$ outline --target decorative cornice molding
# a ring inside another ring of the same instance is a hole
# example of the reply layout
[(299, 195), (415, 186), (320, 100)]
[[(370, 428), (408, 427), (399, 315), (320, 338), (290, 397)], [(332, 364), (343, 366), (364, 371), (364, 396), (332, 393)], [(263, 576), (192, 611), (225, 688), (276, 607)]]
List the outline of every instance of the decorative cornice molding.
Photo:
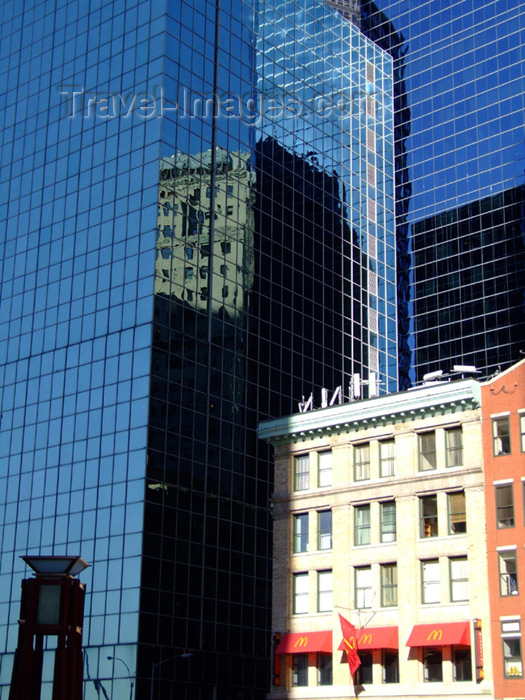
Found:
[(398, 393), (283, 417), (260, 422), (258, 432), (259, 438), (264, 439), (275, 445), (312, 439), (398, 423), (434, 417), (440, 415), (458, 414), (479, 408), (481, 404), (481, 395), (480, 384), (475, 380), (462, 380), (464, 381), (442, 383)]

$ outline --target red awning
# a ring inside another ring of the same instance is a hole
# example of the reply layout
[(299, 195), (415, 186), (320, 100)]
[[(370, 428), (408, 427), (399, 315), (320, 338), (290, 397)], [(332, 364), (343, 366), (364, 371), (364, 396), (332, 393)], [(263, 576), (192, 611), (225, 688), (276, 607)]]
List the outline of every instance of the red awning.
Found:
[[(363, 651), (377, 649), (399, 649), (398, 634), (398, 626), (389, 626), (387, 627), (374, 627), (356, 630), (357, 651)], [(342, 640), (338, 648), (341, 651), (346, 649), (344, 642)]]
[(276, 650), (277, 654), (321, 652), (332, 653), (332, 631), (311, 632), (289, 633), (283, 634), (281, 641)]
[(470, 624), (468, 620), (462, 622), (438, 623), (415, 625), (412, 630), (406, 645), (410, 647), (442, 646), (455, 645), (470, 646)]

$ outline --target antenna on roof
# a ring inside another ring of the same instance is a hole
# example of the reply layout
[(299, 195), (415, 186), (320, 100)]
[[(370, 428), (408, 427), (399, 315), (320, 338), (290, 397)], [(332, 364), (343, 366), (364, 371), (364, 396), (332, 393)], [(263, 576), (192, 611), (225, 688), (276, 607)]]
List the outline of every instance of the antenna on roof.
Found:
[(463, 375), (468, 374), (475, 374), (479, 373), (479, 372), (475, 366), (471, 365), (454, 365), (451, 371), (455, 373), (459, 373)]
[(443, 369), (440, 369), (423, 375), (423, 383), (429, 383), (435, 381), (433, 380), (438, 380), (442, 377), (443, 373)]

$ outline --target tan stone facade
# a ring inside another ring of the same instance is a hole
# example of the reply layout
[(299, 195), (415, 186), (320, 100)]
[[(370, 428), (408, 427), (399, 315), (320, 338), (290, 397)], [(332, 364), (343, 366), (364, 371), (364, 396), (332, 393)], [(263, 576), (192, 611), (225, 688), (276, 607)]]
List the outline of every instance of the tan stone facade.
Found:
[[(277, 669), (280, 685), (273, 685), (270, 698), (351, 698), (362, 693), (365, 698), (492, 697), (490, 641), (479, 384), (464, 380), (311, 412), (262, 424), (260, 434), (275, 445), (273, 631), (284, 634), (332, 631), (332, 673), (327, 650), (278, 654)], [(353, 684), (344, 652), (337, 648), (342, 640), (339, 613), (365, 633), (381, 628), (398, 629), (398, 648), (365, 649), (370, 637), (366, 636), (359, 648), (362, 664)], [(464, 622), (471, 644), (428, 642), (428, 646), (406, 646), (415, 626), (429, 624), (439, 633), (441, 624)], [(483, 620), (484, 680), (477, 680), (473, 618)], [(331, 461), (333, 474), (319, 469)]]

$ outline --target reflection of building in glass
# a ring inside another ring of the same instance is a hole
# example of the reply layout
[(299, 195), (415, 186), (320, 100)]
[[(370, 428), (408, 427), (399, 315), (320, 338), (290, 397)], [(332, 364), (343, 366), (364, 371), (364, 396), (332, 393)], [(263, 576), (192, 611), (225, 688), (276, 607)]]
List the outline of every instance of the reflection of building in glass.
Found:
[(350, 20), (359, 27), (361, 15), (360, 6), (360, 0), (324, 0), (329, 6), (337, 10), (345, 17)]
[[(5, 84), (20, 86), (8, 97), (28, 118), (3, 131), (1, 201), (3, 261), (0, 349), (4, 356), (0, 461), (2, 543), (0, 651), (4, 653), (0, 683), (5, 690), (18, 611), (20, 552), (80, 553), (92, 566), (86, 571), (85, 700), (122, 700), (133, 690), (139, 700), (263, 700), (270, 684), (271, 527), (269, 505), (274, 483), (269, 447), (256, 439), (257, 420), (294, 412), (303, 396), (348, 385), (352, 372), (379, 374), (381, 394), (397, 387), (392, 87), (392, 58), (338, 12), (320, 0), (136, 3), (99, 2), (100, 11), (77, 0), (55, 9), (46, 22), (11, 2), (3, 14), (3, 29), (27, 43), (1, 42), (2, 65), (14, 66)], [(255, 123), (223, 110), (220, 117), (190, 115), (175, 105), (180, 96), (263, 96), (300, 109), (270, 110), (267, 103)], [(76, 95), (77, 115), (61, 103), (64, 85), (94, 85), (97, 67), (115, 98), (97, 94), (98, 111), (83, 109), (94, 96)], [(141, 90), (146, 85), (163, 85), (164, 118), (144, 118)], [(55, 103), (35, 99), (37, 79)], [(44, 699), (48, 700), (50, 664), (44, 661)], [(53, 68), (47, 61), (52, 26)], [(60, 62), (75, 46), (75, 62)], [(104, 99), (113, 103), (113, 114), (103, 113)]]
[(206, 309), (210, 298), (213, 313), (232, 315), (244, 311), (245, 295), (249, 292), (253, 275), (253, 204), (255, 175), (247, 163), (251, 153), (231, 154), (219, 148), (214, 160), (210, 152), (189, 156), (179, 153), (160, 162), (160, 172), (157, 253), (155, 292), (185, 300), (189, 305), (201, 311)]
[[(346, 396), (351, 373), (378, 372), (381, 392), (396, 388), (397, 376), (393, 187), (393, 147), (391, 59), (337, 13), (318, 2), (298, 3), (287, 1), (280, 6), (258, 5), (253, 78), (260, 93), (289, 105), (295, 99), (302, 109), (278, 118), (263, 111), (257, 129), (230, 122), (232, 132), (246, 130), (243, 139), (224, 138), (220, 119), (207, 148), (182, 147), (161, 159), (153, 336), (143, 568), (143, 602), (139, 640), (139, 675), (146, 677), (149, 662), (159, 659), (159, 648), (187, 647), (201, 650), (202, 661), (193, 662), (182, 679), (158, 678), (158, 686), (168, 698), (192, 697), (212, 681), (227, 700), (238, 691), (244, 698), (261, 698), (268, 689), (270, 544), (268, 504), (272, 487), (270, 450), (256, 439), (255, 429), (260, 416), (279, 416), (296, 409), (303, 396), (342, 384)], [(163, 565), (173, 569), (171, 580), (158, 582), (158, 551)], [(351, 97), (347, 115), (337, 105), (338, 94)], [(319, 110), (318, 97), (330, 97), (329, 109)]]
[(408, 214), (412, 189), (408, 165), (407, 140), (410, 134), (410, 111), (405, 78), (405, 56), (408, 49), (400, 27), (396, 28), (384, 13), (379, 11), (373, 2), (368, 1), (361, 4), (361, 26), (363, 33), (391, 55), (393, 59), (394, 95), (394, 130), (395, 214), (397, 319), (397, 332), (399, 363), (399, 385), (401, 389), (410, 386), (409, 372), (410, 367), (409, 328), (409, 269), (410, 265), (409, 252), (409, 235)]
[[(317, 170), (321, 179), (337, 178), (342, 233), (334, 239), (325, 241), (315, 260), (320, 263), (311, 280), (324, 280), (324, 288), (332, 286), (336, 301), (332, 304), (321, 298), (312, 300), (331, 310), (340, 304), (341, 316), (334, 318), (333, 329), (344, 328), (343, 337), (332, 344), (339, 347), (338, 355), (324, 367), (333, 366), (340, 377), (357, 372), (367, 375), (370, 370), (378, 373), (383, 387), (391, 390), (397, 387), (396, 287), (395, 278), (393, 105), (392, 60), (384, 50), (380, 50), (353, 25), (342, 21), (339, 12), (332, 13), (324, 19), (331, 41), (325, 41), (319, 33), (319, 42), (312, 44), (310, 35), (316, 36), (316, 20), (326, 14), (325, 6), (313, 2), (309, 12), (299, 11), (292, 26), (275, 7), (266, 4), (261, 7), (257, 40), (257, 88), (264, 95), (283, 95), (286, 103), (293, 101), (304, 106), (304, 119), (290, 117), (277, 121), (268, 118), (262, 123), (263, 143), (259, 150), (262, 154), (263, 172), (268, 163), (273, 163), (271, 178), (281, 177), (290, 189), (288, 200), (282, 202), (284, 220), (304, 233), (297, 247), (319, 245), (321, 226), (312, 243), (309, 221), (321, 221), (323, 213), (315, 204), (321, 181), (304, 186), (304, 199), (313, 204), (312, 215), (302, 214), (300, 205), (293, 215), (295, 202), (291, 194), (297, 180), (302, 189), (300, 172), (308, 173), (305, 180)], [(332, 251), (339, 255), (341, 265), (330, 262)], [(277, 191), (275, 207), (279, 208), (281, 195)], [(302, 354), (310, 359), (315, 354), (303, 350)], [(323, 370), (319, 369), (312, 375), (318, 378)], [(271, 205), (265, 212), (272, 219)], [(263, 188), (272, 181), (267, 179), (262, 184)], [(273, 244), (279, 244), (274, 232)], [(271, 146), (272, 138), (279, 147)], [(326, 272), (321, 268), (326, 259)], [(294, 3), (284, 3), (291, 9)], [(291, 258), (287, 264), (293, 269)]]
[(413, 298), (414, 318), (414, 364), (417, 379), (421, 379), (424, 373), (464, 363), (476, 366), (485, 375), (509, 364), (522, 351), (525, 334), (525, 287), (523, 273), (525, 269), (525, 190), (522, 186), (415, 223), (413, 230), (414, 276)]
[[(254, 283), (251, 323), (261, 329), (256, 346), (250, 349), (250, 359), (259, 358), (257, 371), (261, 382), (267, 388), (265, 414), (280, 415), (285, 407), (297, 408), (297, 401), (289, 401), (287, 397), (300, 398), (313, 387), (304, 381), (306, 377), (321, 378), (321, 386), (333, 389), (340, 384), (343, 376), (350, 377), (353, 368), (357, 373), (369, 365), (372, 370), (377, 366), (377, 348), (370, 348), (367, 340), (377, 318), (369, 308), (369, 270), (374, 263), (362, 249), (363, 238), (349, 225), (344, 191), (340, 179), (320, 168), (317, 164), (290, 152), (272, 138), (258, 142), (256, 159), (258, 179), (256, 207), (256, 227), (259, 234), (255, 240), (257, 267)], [(278, 327), (272, 323), (273, 318), (282, 318)], [(264, 231), (272, 231), (272, 236), (264, 235)]]

